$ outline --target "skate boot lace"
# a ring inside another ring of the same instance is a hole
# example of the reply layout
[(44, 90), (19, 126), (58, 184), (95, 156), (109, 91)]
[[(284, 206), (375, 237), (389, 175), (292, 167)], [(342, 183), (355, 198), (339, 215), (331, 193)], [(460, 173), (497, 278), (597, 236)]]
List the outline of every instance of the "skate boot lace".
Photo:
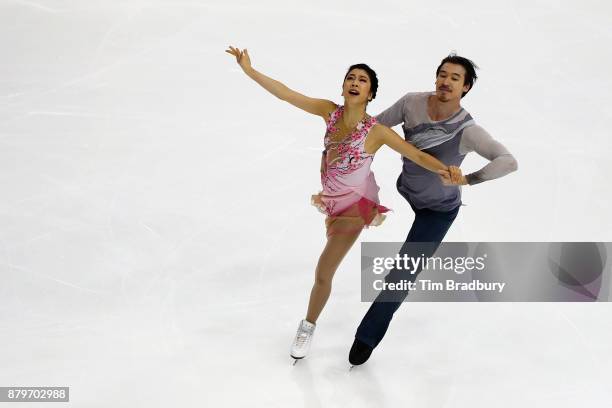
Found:
[(300, 328), (300, 329), (296, 336), (295, 343), (297, 347), (302, 347), (309, 339), (312, 333), (311, 331), (305, 328), (301, 327)]
[(296, 345), (299, 347), (303, 346), (305, 344), (309, 337), (309, 333), (305, 332), (306, 331), (301, 331), (298, 335), (296, 339)]

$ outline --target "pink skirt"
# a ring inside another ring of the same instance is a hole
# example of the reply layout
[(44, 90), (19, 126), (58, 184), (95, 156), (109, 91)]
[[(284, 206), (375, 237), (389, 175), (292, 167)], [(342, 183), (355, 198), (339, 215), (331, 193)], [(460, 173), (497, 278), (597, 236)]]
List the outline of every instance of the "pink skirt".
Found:
[(335, 204), (334, 200), (324, 199), (325, 195), (320, 193), (311, 197), (311, 203), (321, 212), (327, 215), (325, 220), (327, 237), (338, 234), (354, 234), (359, 232), (364, 228), (371, 226), (378, 226), (383, 222), (386, 216), (383, 214), (391, 210), (375, 202), (363, 197), (347, 207), (343, 208), (339, 211), (334, 211)]

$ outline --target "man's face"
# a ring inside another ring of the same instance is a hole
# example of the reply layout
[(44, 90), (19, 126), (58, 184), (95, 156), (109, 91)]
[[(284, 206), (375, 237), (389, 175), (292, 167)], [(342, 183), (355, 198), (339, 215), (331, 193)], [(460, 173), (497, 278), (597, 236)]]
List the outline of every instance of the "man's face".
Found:
[(436, 79), (436, 95), (439, 101), (446, 102), (455, 99), (459, 100), (464, 92), (469, 91), (469, 85), (464, 85), (465, 75), (466, 72), (462, 65), (450, 63), (444, 63), (440, 70)]

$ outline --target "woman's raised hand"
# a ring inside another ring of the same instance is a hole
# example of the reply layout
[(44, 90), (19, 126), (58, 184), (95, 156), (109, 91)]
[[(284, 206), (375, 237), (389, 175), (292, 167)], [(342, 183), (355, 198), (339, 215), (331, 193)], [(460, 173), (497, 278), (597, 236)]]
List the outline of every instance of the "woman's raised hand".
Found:
[(229, 46), (229, 49), (225, 50), (225, 52), (230, 54), (236, 57), (236, 61), (245, 72), (246, 72), (252, 68), (250, 58), (247, 49), (242, 50)]
[(233, 55), (245, 74), (269, 92), (278, 98), (291, 104), (305, 111), (322, 117), (327, 120), (330, 113), (336, 109), (336, 105), (328, 100), (311, 98), (301, 94), (289, 88), (284, 84), (265, 75), (252, 68), (250, 58), (247, 49), (241, 50), (230, 45), (225, 51), (229, 54)]

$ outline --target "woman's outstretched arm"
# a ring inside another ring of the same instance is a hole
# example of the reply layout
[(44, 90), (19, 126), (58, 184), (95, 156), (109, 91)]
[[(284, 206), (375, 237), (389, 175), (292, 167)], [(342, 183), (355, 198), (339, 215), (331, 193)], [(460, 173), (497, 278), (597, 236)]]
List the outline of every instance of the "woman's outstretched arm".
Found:
[(460, 180), (454, 169), (450, 170), (447, 166), (434, 157), (418, 149), (403, 139), (393, 130), (381, 124), (376, 124), (371, 130), (367, 141), (369, 151), (376, 152), (382, 145), (386, 145), (412, 161), (416, 164), (438, 174), (442, 177), (444, 184), (458, 184)]
[(252, 79), (268, 91), (278, 98), (287, 102), (309, 113), (320, 116), (326, 119), (330, 112), (334, 111), (336, 105), (332, 102), (328, 100), (312, 98), (301, 94), (289, 88), (282, 83), (266, 76), (256, 70), (252, 67), (249, 55), (247, 49), (241, 50), (230, 46), (226, 52), (236, 57), (237, 62), (245, 73)]

